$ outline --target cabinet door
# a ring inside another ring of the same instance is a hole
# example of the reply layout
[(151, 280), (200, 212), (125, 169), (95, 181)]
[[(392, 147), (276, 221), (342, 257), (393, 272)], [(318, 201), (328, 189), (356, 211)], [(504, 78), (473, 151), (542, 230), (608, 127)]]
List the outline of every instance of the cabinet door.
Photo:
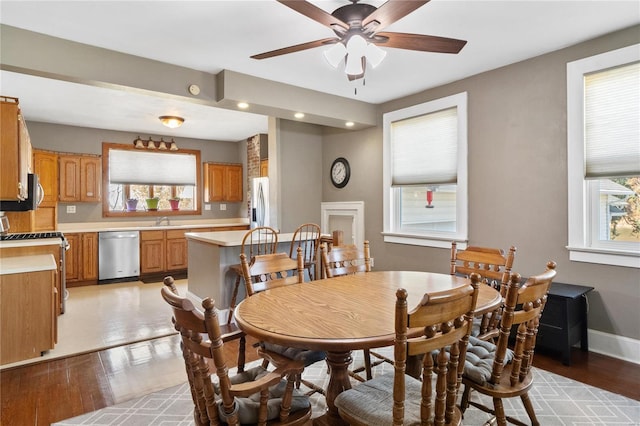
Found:
[(98, 276), (98, 233), (83, 233), (81, 236), (82, 253), (81, 257), (82, 261), (82, 280), (97, 280)]
[(224, 201), (238, 202), (243, 200), (243, 174), (242, 165), (229, 165), (225, 167), (225, 192)]
[(187, 244), (187, 239), (183, 237), (181, 238), (177, 238), (167, 239), (166, 243), (167, 245), (167, 264), (166, 266), (168, 271), (187, 269), (188, 265)]
[(79, 261), (82, 250), (80, 243), (81, 239), (79, 234), (75, 234), (65, 233), (65, 237), (69, 245), (69, 249), (65, 253), (65, 275), (67, 283), (68, 282), (80, 281), (80, 261)]
[(260, 176), (263, 177), (268, 177), (268, 159), (264, 159), (260, 161)]
[(19, 135), (17, 115), (18, 115), (18, 107), (17, 103), (0, 102), (0, 141), (2, 154), (0, 156), (0, 199), (5, 200), (19, 200), (19, 195), (18, 184), (20, 180), (19, 143)]
[(225, 166), (218, 164), (209, 164), (205, 163), (205, 202), (222, 201), (224, 198), (224, 188)]
[(40, 206), (33, 212), (34, 216), (34, 222), (33, 231), (37, 232), (50, 231), (55, 231), (57, 226), (57, 208), (58, 210), (57, 204), (53, 206)]
[(34, 171), (38, 176), (39, 182), (44, 192), (44, 196), (39, 208), (48, 206), (52, 206), (56, 204), (58, 199), (58, 154), (51, 152), (38, 150), (34, 150)]
[(81, 177), (80, 181), (81, 189), (81, 196), (80, 200), (86, 202), (99, 202), (101, 198), (101, 159), (97, 157), (81, 157), (80, 161), (81, 169)]
[(81, 190), (80, 183), (80, 158), (75, 156), (60, 155), (59, 160), (59, 201), (64, 202), (75, 202), (80, 201)]
[(161, 272), (165, 271), (165, 241), (162, 240), (141, 241), (141, 274)]

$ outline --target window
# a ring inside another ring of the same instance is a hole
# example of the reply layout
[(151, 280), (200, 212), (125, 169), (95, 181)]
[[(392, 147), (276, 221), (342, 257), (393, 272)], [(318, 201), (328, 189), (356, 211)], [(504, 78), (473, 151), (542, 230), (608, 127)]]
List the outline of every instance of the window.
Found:
[[(108, 195), (108, 203), (103, 203), (103, 216), (136, 216), (178, 214), (183, 215), (200, 214), (200, 205), (197, 197), (200, 172), (200, 152), (196, 150), (162, 151), (148, 151), (127, 145), (103, 143), (103, 168), (108, 175), (104, 179), (104, 193)], [(177, 208), (171, 205), (176, 199), (180, 199)], [(157, 207), (152, 206), (153, 200), (147, 201), (149, 199), (157, 199)]]
[(383, 120), (384, 140), (383, 200), (384, 206), (384, 241), (389, 242), (449, 248), (452, 239), (466, 245), (467, 237), (467, 93), (461, 93), (444, 98), (384, 114)]
[(569, 224), (568, 247), (572, 261), (607, 264), (640, 268), (640, 119), (640, 44), (573, 62), (567, 65), (568, 143), (568, 212)]

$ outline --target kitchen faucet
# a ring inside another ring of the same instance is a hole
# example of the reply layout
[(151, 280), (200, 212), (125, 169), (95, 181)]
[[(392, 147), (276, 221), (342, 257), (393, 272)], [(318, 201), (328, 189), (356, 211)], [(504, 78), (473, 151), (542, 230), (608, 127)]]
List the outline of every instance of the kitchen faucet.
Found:
[(157, 218), (155, 224), (157, 226), (158, 226), (164, 221), (166, 221), (166, 225), (168, 226), (170, 225), (170, 221), (168, 217), (166, 216), (162, 216), (164, 217)]

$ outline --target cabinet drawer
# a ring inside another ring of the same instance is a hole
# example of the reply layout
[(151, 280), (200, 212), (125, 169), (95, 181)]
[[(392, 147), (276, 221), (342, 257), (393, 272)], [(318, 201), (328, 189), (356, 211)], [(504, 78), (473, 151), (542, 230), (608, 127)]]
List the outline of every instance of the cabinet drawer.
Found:
[(166, 233), (166, 238), (169, 239), (176, 239), (185, 238), (184, 234), (187, 232), (191, 232), (191, 230), (175, 229), (173, 230), (167, 230)]
[(165, 231), (159, 230), (157, 231), (144, 231), (140, 232), (140, 237), (141, 241), (162, 240), (165, 238)]

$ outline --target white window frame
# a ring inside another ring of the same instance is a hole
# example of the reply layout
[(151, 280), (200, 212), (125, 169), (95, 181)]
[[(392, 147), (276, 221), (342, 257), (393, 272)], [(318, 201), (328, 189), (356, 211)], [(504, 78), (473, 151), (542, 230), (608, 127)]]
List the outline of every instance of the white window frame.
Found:
[(633, 243), (612, 243), (607, 245), (592, 243), (592, 235), (595, 228), (591, 226), (595, 206), (591, 202), (594, 186), (584, 179), (585, 157), (584, 130), (584, 75), (640, 60), (640, 44), (638, 44), (575, 61), (567, 64), (567, 146), (568, 168), (568, 248), (571, 261), (583, 262), (640, 268), (640, 252), (632, 249)]
[[(456, 241), (461, 248), (465, 248), (468, 240), (467, 142), (467, 93), (463, 92), (454, 95), (383, 114), (383, 218), (384, 222), (383, 235), (385, 242), (444, 248), (451, 248), (451, 241)], [(411, 233), (399, 232), (399, 221), (392, 183), (392, 153), (391, 127), (392, 123), (398, 121), (431, 113), (453, 107), (457, 107), (458, 121), (457, 171), (456, 198), (456, 232), (426, 231), (418, 233)]]

